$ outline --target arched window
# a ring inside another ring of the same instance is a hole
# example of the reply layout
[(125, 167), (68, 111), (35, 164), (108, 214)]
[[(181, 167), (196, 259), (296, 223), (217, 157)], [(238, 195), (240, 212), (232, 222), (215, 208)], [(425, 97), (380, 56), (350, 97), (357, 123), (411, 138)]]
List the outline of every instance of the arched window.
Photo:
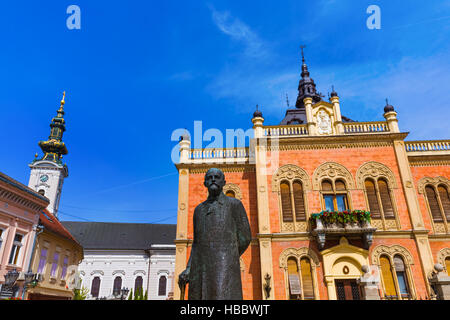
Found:
[(392, 267), (388, 256), (381, 256), (380, 258), (381, 270), (381, 274), (383, 282), (384, 295), (389, 299), (397, 298), (397, 290), (396, 292), (394, 277), (392, 271)]
[(297, 180), (293, 182), (293, 192), (294, 204), (296, 221), (306, 221), (306, 214), (304, 196), (302, 183)]
[(295, 221), (299, 222), (302, 221), (306, 221), (306, 214), (304, 197), (302, 181), (296, 180), (292, 182), (292, 184), (288, 181), (282, 181), (280, 185), (280, 190), (282, 210), (283, 222), (293, 222), (295, 216)]
[(369, 208), (369, 210), (373, 219), (395, 219), (394, 209), (393, 208), (391, 196), (386, 179), (381, 178), (376, 181), (369, 179), (365, 179), (365, 186)]
[(303, 294), (303, 298), (306, 300), (314, 300), (315, 297), (314, 292), (311, 263), (309, 258), (305, 257), (304, 257), (300, 259), (301, 272), (302, 280)]
[(228, 196), (233, 198), (236, 198), (236, 196), (234, 192), (235, 191), (229, 190), (225, 193), (227, 197)]
[(142, 291), (143, 284), (143, 280), (142, 276), (138, 276), (137, 278), (136, 276), (135, 283), (135, 292), (139, 292)]
[(295, 258), (289, 258), (287, 261), (288, 272), (289, 294), (289, 300), (296, 300), (300, 299), (300, 286), (297, 261)]
[(290, 197), (290, 189), (289, 182), (286, 181), (282, 181), (280, 185), (281, 200), (282, 210), (283, 222), (293, 222), (293, 216), (292, 205)]
[(91, 288), (91, 296), (93, 297), (97, 297), (99, 296), (100, 282), (100, 276), (99, 278), (98, 276), (93, 278)]
[(159, 278), (158, 295), (160, 296), (164, 296), (166, 295), (167, 277), (163, 275)]
[(439, 185), (438, 187), (438, 191), (444, 214), (448, 224), (450, 221), (450, 197), (449, 192), (446, 186), (442, 185)]
[(122, 278), (119, 276), (118, 276), (114, 279), (113, 288), (113, 294), (114, 296), (118, 296), (120, 293), (122, 286)]
[(309, 258), (304, 256), (300, 260), (300, 269), (298, 266), (298, 262), (297, 258), (292, 256), (287, 259), (288, 290), (288, 294), (289, 300), (314, 300), (315, 298), (313, 279), (311, 262)]
[(344, 181), (340, 180), (336, 180), (333, 186), (333, 182), (325, 179), (322, 183), (322, 194), (324, 202), (324, 206), (326, 210), (331, 211), (344, 211), (349, 209), (346, 186)]
[(443, 222), (443, 218), (441, 213), (437, 196), (435, 190), (432, 186), (426, 186), (425, 188), (426, 196), (434, 223), (435, 222)]
[(408, 286), (408, 281), (404, 262), (402, 257), (398, 255), (394, 255), (394, 264), (399, 288), (398, 288), (402, 298), (407, 298), (410, 296), (410, 292)]
[(44, 189), (40, 189), (38, 192), (39, 194), (45, 196), (45, 190)]
[(381, 217), (380, 208), (379, 206), (377, 193), (376, 188), (374, 182), (370, 179), (366, 179), (365, 182), (365, 187), (368, 201), (369, 205), (369, 210), (373, 219), (380, 219)]

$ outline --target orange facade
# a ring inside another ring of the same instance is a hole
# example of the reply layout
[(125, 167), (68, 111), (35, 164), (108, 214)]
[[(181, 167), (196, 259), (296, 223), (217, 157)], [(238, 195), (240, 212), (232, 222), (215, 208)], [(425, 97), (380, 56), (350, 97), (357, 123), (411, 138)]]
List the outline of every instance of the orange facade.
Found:
[[(226, 180), (225, 191), (232, 190), (232, 195), (241, 200), (247, 212), (252, 232), (252, 243), (242, 257), (241, 264), (244, 299), (347, 299), (350, 285), (353, 291), (353, 299), (364, 297), (354, 287), (365, 273), (366, 266), (375, 273), (380, 299), (423, 299), (432, 297), (434, 293), (429, 284), (428, 278), (436, 262), (446, 266), (450, 257), (450, 141), (406, 141), (407, 134), (400, 131), (394, 107), (386, 105), (383, 116), (387, 121), (369, 122), (356, 122), (342, 116), (337, 93), (333, 92), (328, 102), (304, 94), (309, 86), (316, 92), (304, 64), (296, 109), (288, 110), (286, 117), (280, 125), (266, 127), (261, 111), (256, 111), (252, 117), (254, 136), (249, 147), (217, 150), (190, 150), (190, 137), (184, 136), (180, 143), (180, 163), (176, 165), (180, 175), (177, 232), (176, 277), (186, 267), (192, 241), (194, 208), (207, 199), (207, 191), (203, 184), (205, 172), (215, 166), (224, 172)], [(329, 209), (332, 197), (337, 211), (363, 210), (372, 212), (372, 219), (368, 224), (361, 221), (351, 229), (348, 222), (325, 224), (324, 215), (312, 222), (313, 214)], [(345, 208), (336, 206), (338, 194), (343, 199)], [(295, 279), (300, 283), (300, 292), (295, 287)], [(325, 190), (325, 181), (334, 189)], [(325, 228), (320, 227), (317, 220), (324, 221)], [(299, 192), (293, 189), (294, 183), (300, 186)], [(288, 191), (283, 196), (281, 183)], [(265, 289), (270, 286), (270, 295)]]

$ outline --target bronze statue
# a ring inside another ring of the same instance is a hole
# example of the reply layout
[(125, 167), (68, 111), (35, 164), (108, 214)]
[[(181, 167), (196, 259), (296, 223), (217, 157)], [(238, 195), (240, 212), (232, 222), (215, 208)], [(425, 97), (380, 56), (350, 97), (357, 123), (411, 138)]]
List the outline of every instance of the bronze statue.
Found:
[(246, 212), (240, 200), (226, 196), (223, 192), (223, 187), (226, 183), (224, 174), (221, 170), (214, 168), (208, 170), (205, 176), (204, 185), (208, 188), (209, 194), (208, 199), (195, 208), (193, 219), (193, 225), (194, 231), (192, 248), (187, 267), (179, 276), (178, 282), (184, 299), (184, 286), (189, 283), (188, 300), (242, 300), (242, 289), (239, 258), (248, 247), (251, 240), (251, 234), (250, 227)]

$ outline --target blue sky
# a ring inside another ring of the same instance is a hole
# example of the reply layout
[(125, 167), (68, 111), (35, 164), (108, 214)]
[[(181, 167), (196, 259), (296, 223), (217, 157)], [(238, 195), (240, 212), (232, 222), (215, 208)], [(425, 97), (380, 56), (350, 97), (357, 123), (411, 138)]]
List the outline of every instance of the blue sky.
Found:
[[(69, 168), (69, 176), (65, 181), (60, 209), (60, 220), (176, 223), (178, 177), (170, 156), (175, 143), (171, 139), (172, 132), (179, 127), (193, 131), (194, 121), (203, 121), (203, 129), (249, 129), (255, 105), (259, 104), (267, 124), (278, 124), (285, 114), (287, 93), (293, 106), (295, 102), (300, 71), (300, 44), (306, 44), (306, 59), (319, 91), (326, 95), (333, 84), (340, 96), (342, 114), (359, 121), (381, 121), (386, 97), (396, 107), (401, 131), (411, 132), (407, 140), (449, 139), (450, 93), (450, 1), (374, 1), (355, 0), (213, 1), (19, 1), (3, 4), (0, 14), (0, 29), (2, 44), (0, 52), (0, 103), (2, 114), (0, 171), (28, 185), (29, 164), (40, 150), (37, 143), (48, 138), (51, 118), (55, 115), (64, 89), (66, 93), (65, 117), (68, 128), (63, 138), (70, 153), (63, 158)], [(67, 6), (77, 4), (81, 10), (81, 30), (69, 30), (66, 26)], [(366, 8), (372, 4), (381, 7), (381, 30), (368, 30)]]

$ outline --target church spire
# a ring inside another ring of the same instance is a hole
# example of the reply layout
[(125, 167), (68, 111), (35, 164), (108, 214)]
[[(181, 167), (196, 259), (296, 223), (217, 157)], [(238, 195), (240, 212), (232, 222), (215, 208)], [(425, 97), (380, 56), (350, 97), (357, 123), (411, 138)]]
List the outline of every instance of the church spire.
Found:
[(65, 98), (65, 92), (64, 90), (62, 100), (61, 100), (59, 109), (57, 111), (57, 115), (52, 120), (50, 127), (51, 128), (50, 135), (47, 141), (39, 141), (38, 145), (40, 146), (44, 154), (44, 155), (41, 159), (37, 159), (34, 161), (41, 160), (47, 160), (59, 163), (61, 162), (62, 155), (66, 155), (68, 152), (64, 142), (62, 142), (62, 137), (65, 130), (64, 110)]
[(316, 86), (313, 79), (309, 77), (310, 75), (307, 64), (306, 65), (303, 49), (307, 47), (301, 44), (302, 64), (302, 68), (301, 79), (299, 83), (298, 90), (298, 95), (296, 103), (296, 108), (304, 108), (303, 99), (310, 96), (315, 104), (321, 100), (321, 95), (316, 90)]

